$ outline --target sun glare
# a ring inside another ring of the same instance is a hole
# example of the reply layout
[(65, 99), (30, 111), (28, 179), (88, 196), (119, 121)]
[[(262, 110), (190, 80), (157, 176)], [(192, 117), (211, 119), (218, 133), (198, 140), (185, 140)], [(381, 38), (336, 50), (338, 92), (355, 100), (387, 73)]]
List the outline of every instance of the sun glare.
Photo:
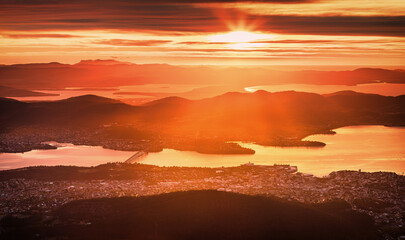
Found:
[(208, 39), (211, 42), (216, 42), (237, 43), (243, 43), (255, 41), (259, 40), (268, 39), (272, 37), (271, 35), (255, 33), (251, 32), (243, 31), (235, 31), (224, 34), (221, 34), (209, 36)]

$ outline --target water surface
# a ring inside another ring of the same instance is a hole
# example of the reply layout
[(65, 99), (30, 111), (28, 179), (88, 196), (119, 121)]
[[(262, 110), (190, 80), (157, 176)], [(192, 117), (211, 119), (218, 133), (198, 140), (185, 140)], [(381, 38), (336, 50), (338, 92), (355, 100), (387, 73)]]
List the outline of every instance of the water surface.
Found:
[(381, 126), (357, 126), (340, 128), (335, 130), (337, 134), (333, 135), (314, 135), (308, 137), (304, 140), (320, 141), (328, 144), (323, 148), (291, 147), (265, 147), (250, 143), (239, 143), (243, 146), (256, 150), (255, 155), (204, 155), (193, 152), (179, 151), (167, 149), (160, 153), (151, 153), (141, 162), (163, 166), (190, 166), (194, 167), (201, 166), (211, 167), (232, 166), (236, 166), (250, 161), (256, 164), (287, 164), (298, 166), (299, 172), (311, 173), (320, 176), (326, 175), (333, 171), (340, 170), (346, 170), (381, 171), (389, 171), (401, 174), (405, 171), (405, 128), (393, 128)]
[[(208, 167), (237, 166), (249, 162), (266, 165), (279, 164), (287, 164), (298, 166), (299, 172), (310, 173), (320, 176), (326, 175), (333, 171), (342, 170), (383, 171), (389, 171), (401, 174), (405, 171), (405, 128), (395, 128), (380, 126), (356, 126), (336, 129), (337, 135), (317, 135), (309, 136), (306, 140), (320, 141), (328, 144), (323, 148), (289, 147), (265, 147), (250, 143), (239, 143), (245, 147), (252, 148), (257, 152), (253, 155), (216, 155), (200, 154), (195, 152), (166, 149), (158, 153), (150, 153), (140, 161), (141, 163), (165, 166)], [(121, 162), (126, 160), (135, 153), (105, 149), (98, 147), (65, 145), (55, 150), (36, 150), (25, 153), (11, 154), (0, 154), (0, 169), (6, 169), (38, 165), (64, 165), (93, 166), (108, 162)]]
[(72, 144), (62, 143), (57, 145), (59, 149), (45, 150), (34, 150), (23, 153), (0, 153), (0, 170), (19, 168), (23, 167), (43, 165), (50, 166), (63, 165), (86, 166), (94, 166), (110, 162), (120, 162), (124, 161), (134, 154), (133, 152), (112, 150), (103, 148), (98, 146), (76, 146)]

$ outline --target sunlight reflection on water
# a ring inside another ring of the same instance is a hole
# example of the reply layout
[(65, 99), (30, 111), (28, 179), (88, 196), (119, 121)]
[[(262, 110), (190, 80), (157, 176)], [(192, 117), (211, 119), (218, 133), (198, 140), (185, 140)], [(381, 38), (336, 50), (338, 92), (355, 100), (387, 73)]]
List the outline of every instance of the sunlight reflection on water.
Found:
[[(165, 166), (208, 167), (236, 166), (249, 162), (268, 165), (276, 164), (287, 164), (298, 166), (299, 172), (312, 173), (319, 176), (326, 175), (332, 171), (341, 170), (386, 171), (392, 171), (402, 174), (405, 170), (405, 128), (395, 128), (380, 126), (356, 126), (336, 129), (337, 135), (317, 135), (309, 136), (304, 140), (320, 141), (328, 144), (323, 148), (289, 147), (265, 147), (250, 143), (239, 143), (245, 147), (252, 148), (257, 152), (253, 155), (210, 155), (187, 151), (181, 151), (166, 149), (158, 153), (150, 153), (139, 162), (143, 163)], [(55, 150), (36, 150), (24, 153), (8, 154), (0, 154), (0, 169), (7, 169), (38, 165), (64, 165), (93, 166), (108, 162), (123, 162), (135, 153), (134, 152), (116, 151), (100, 147), (82, 146), (76, 146), (68, 144)]]

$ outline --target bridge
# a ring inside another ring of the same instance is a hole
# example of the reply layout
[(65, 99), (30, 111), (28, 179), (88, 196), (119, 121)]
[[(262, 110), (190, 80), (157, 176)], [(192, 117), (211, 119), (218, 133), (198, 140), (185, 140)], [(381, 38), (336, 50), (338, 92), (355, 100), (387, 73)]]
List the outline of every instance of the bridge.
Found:
[(139, 151), (137, 152), (125, 161), (125, 163), (133, 163), (137, 162), (142, 159), (148, 155), (148, 152), (143, 151)]

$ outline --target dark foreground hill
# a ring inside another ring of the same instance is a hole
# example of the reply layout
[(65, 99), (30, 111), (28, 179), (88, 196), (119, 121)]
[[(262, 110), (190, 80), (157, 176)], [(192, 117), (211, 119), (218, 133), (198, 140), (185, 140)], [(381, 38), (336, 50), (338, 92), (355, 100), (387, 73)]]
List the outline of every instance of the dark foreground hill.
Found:
[(354, 212), (345, 202), (335, 202), (318, 205), (307, 205), (284, 201), (280, 199), (213, 191), (191, 191), (171, 193), (147, 197), (133, 197), (83, 200), (70, 202), (54, 212), (52, 217), (45, 218), (40, 216), (22, 219), (6, 217), (1, 220), (1, 225), (4, 229), (1, 239), (205, 239), (256, 239), (291, 240), (296, 239), (359, 240), (364, 239), (371, 240), (379, 238), (368, 217)]
[(317, 94), (291, 91), (270, 93), (265, 91), (258, 91), (254, 93), (231, 92), (216, 97), (193, 101), (176, 97), (163, 98), (145, 105), (135, 106), (128, 105), (116, 100), (89, 95), (51, 102), (38, 102), (26, 103), (0, 98), (0, 133), (6, 133), (0, 136), (0, 152), (22, 152), (31, 150), (42, 142), (50, 141), (67, 142), (86, 145), (99, 145), (107, 148), (136, 151), (160, 151), (164, 148), (195, 151), (202, 153), (211, 153), (232, 154), (236, 153), (253, 154), (254, 150), (242, 148), (232, 141), (245, 141), (274, 146), (304, 146), (323, 147), (322, 143), (302, 141), (308, 135), (326, 133), (335, 128), (356, 125), (372, 125), (405, 126), (405, 95), (392, 97), (370, 94), (363, 94), (342, 92), (324, 96)]

